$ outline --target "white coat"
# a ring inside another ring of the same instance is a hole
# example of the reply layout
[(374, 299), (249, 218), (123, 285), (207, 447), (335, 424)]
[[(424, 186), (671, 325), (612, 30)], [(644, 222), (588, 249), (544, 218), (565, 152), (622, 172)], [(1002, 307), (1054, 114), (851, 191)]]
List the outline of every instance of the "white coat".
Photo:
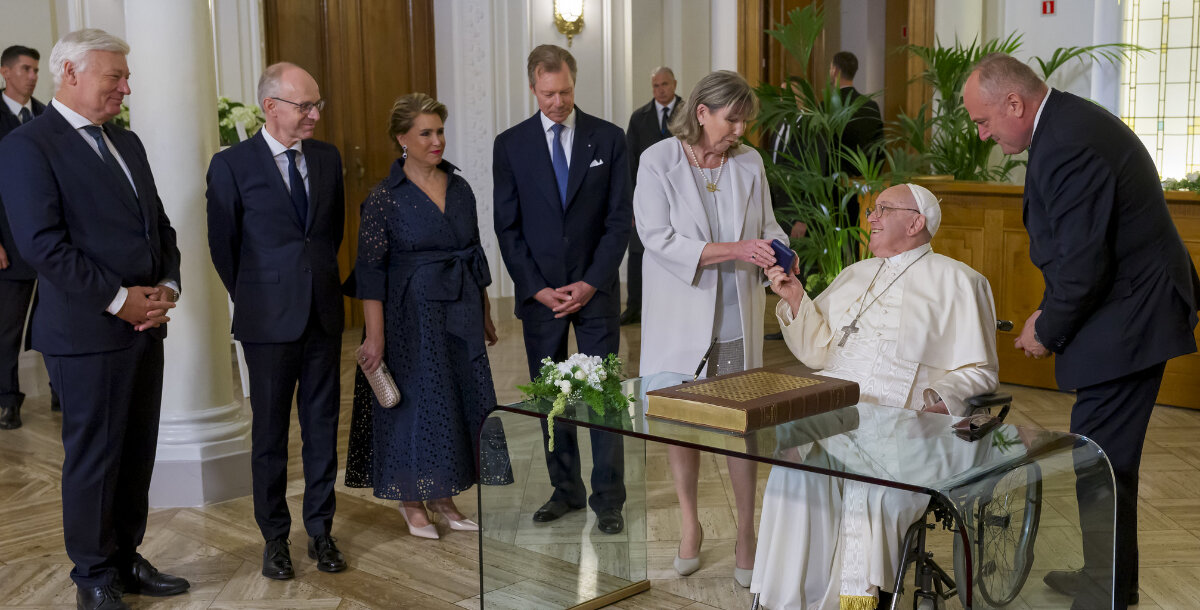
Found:
[[(699, 267), (703, 247), (714, 241), (706, 213), (684, 147), (678, 138), (668, 138), (648, 148), (641, 156), (634, 197), (635, 226), (645, 248), (643, 259), (643, 289), (640, 376), (663, 371), (693, 373), (711, 342), (718, 298), (718, 267)], [(757, 150), (743, 145), (731, 150), (718, 187), (731, 190), (735, 201), (739, 202), (737, 235), (742, 239), (788, 239), (774, 217), (763, 163)], [(736, 282), (747, 369), (762, 366), (766, 279), (762, 269), (752, 263), (735, 261)]]

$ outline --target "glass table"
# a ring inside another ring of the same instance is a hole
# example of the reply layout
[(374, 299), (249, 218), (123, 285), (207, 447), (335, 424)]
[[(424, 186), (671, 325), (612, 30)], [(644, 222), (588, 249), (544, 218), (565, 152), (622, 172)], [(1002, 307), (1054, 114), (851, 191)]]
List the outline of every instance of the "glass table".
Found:
[[(1050, 570), (1081, 569), (1086, 561), (1092, 582), (1088, 607), (1111, 607), (1114, 497), (1111, 469), (1102, 451), (1090, 440), (1074, 435), (1002, 424), (974, 442), (961, 439), (950, 426), (962, 418), (863, 403), (741, 435), (644, 416), (646, 391), (685, 382), (691, 375), (661, 373), (625, 381), (624, 389), (636, 398), (627, 411), (601, 417), (585, 405), (571, 405), (556, 420), (556, 430), (582, 428), (593, 434), (620, 435), (624, 443), (625, 529), (617, 534), (600, 533), (591, 510), (574, 511), (551, 523), (533, 523), (531, 515), (552, 493), (545, 464), (542, 426), (551, 405), (543, 400), (499, 406), (490, 416), (481, 445), (481, 466), (486, 482), (489, 470), (512, 468), (511, 484), (480, 486), (478, 496), (481, 527), (479, 564), (481, 608), (598, 608), (650, 589), (650, 574), (674, 575), (668, 558), (647, 554), (656, 529), (647, 519), (646, 493), (675, 495), (664, 482), (646, 490), (647, 448), (663, 443), (752, 460), (806, 476), (823, 475), (921, 494), (931, 498), (922, 529), (931, 529), (937, 521), (954, 530), (953, 557), (937, 557), (947, 567), (953, 558), (952, 587), (945, 595), (964, 608), (1069, 608), (1073, 599), (1050, 590), (1041, 579)], [(589, 435), (579, 431), (580, 469), (585, 482), (590, 470)], [(914, 580), (905, 590), (921, 587)], [(1085, 498), (1082, 516), (1078, 498)], [(750, 600), (746, 593), (736, 603)]]

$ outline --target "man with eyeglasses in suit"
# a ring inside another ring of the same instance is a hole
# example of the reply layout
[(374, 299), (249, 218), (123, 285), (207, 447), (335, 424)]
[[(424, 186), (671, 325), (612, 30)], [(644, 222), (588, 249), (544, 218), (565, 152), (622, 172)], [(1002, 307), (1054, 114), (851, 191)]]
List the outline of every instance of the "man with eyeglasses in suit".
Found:
[(287, 541), (292, 521), (286, 499), (289, 426), (293, 393), (303, 441), (302, 455), (304, 476), (303, 523), (309, 538), (307, 552), (321, 572), (341, 572), (347, 565), (331, 534), (335, 505), (340, 382), (339, 375), (343, 310), (337, 254), (343, 234), (344, 202), (341, 158), (335, 146), (311, 138), (324, 106), (316, 81), (301, 67), (285, 62), (267, 67), (258, 83), (258, 96), (266, 122), (257, 135), (213, 156), (207, 177), (208, 229), (211, 258), (234, 304), (233, 335), (243, 344), (249, 376), (252, 413), (252, 475), (255, 518), (265, 541), (262, 575), (281, 581), (295, 576)]

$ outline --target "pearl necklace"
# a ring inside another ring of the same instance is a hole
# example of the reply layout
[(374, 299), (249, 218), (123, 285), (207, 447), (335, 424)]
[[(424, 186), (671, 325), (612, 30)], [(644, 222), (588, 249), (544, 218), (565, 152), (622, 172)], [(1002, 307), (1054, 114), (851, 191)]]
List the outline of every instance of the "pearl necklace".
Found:
[(722, 153), (721, 160), (714, 179), (709, 180), (709, 174), (706, 174), (704, 168), (701, 168), (698, 160), (691, 145), (685, 143), (692, 159), (701, 175), (704, 180), (706, 189), (710, 192), (715, 192), (719, 190), (717, 184), (721, 177), (726, 159), (727, 153)]

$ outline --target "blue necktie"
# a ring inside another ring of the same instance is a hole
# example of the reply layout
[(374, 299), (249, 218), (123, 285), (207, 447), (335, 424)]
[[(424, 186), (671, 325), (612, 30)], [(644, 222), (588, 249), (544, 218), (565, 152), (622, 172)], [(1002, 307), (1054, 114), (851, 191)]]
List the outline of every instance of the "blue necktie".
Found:
[(662, 113), (662, 118), (660, 128), (661, 135), (668, 135), (668, 126), (669, 114), (670, 110), (668, 107), (664, 107)]
[(560, 197), (560, 202), (564, 209), (568, 206), (566, 199), (567, 195), (568, 165), (563, 144), (562, 146), (561, 135), (565, 127), (561, 124), (556, 123), (551, 128), (554, 133), (554, 140), (552, 150), (552, 163)]
[(96, 143), (99, 153), (103, 161), (113, 174), (119, 183), (124, 187), (123, 191), (130, 197), (132, 201), (137, 201), (137, 195), (133, 188), (129, 177), (113, 155), (105, 140), (100, 126), (93, 125), (89, 125), (82, 128), (93, 138)]
[(25, 107), (22, 107), (19, 113), (19, 119), (21, 124), (24, 124), (28, 122), (33, 118), (29, 108)]
[(288, 149), (285, 153), (289, 162), (289, 173), (290, 193), (293, 204), (299, 217), (301, 226), (306, 227), (308, 208), (308, 198), (303, 179), (296, 163), (297, 151), (293, 149)]

